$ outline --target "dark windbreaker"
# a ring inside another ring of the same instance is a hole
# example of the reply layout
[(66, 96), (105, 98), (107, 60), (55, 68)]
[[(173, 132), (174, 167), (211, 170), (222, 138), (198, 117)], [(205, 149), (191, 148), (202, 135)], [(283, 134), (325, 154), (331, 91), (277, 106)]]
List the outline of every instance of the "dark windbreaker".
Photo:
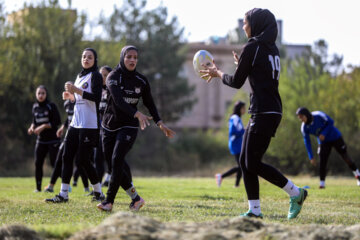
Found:
[(242, 87), (248, 77), (251, 88), (249, 113), (253, 114), (266, 113), (282, 113), (282, 102), (278, 90), (280, 70), (280, 62), (279, 51), (275, 43), (278, 31), (277, 28), (277, 24), (274, 16), (268, 9), (262, 9), (257, 8), (250, 10), (247, 14), (247, 19), (250, 23), (252, 36), (245, 45), (240, 53), (238, 65), (234, 75), (223, 74), (223, 83), (231, 87), (238, 89)]

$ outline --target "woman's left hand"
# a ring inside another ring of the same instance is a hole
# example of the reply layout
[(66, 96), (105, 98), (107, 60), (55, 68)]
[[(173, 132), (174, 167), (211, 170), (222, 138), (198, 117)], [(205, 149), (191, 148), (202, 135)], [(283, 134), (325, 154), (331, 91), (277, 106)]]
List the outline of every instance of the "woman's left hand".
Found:
[(34, 132), (34, 134), (38, 135), (44, 130), (44, 126), (42, 125), (40, 126), (39, 126), (36, 128), (35, 128), (33, 132)]
[(70, 82), (66, 82), (65, 85), (65, 91), (66, 91), (72, 94), (77, 93), (78, 93), (79, 89), (73, 84)]
[(201, 70), (198, 72), (203, 73), (205, 74), (201, 76), (204, 79), (209, 78), (206, 80), (208, 84), (209, 83), (210, 83), (212, 79), (217, 77), (222, 78), (223, 72), (219, 70), (215, 63), (214, 59), (213, 61), (213, 65), (210, 67), (209, 67), (204, 64), (201, 65), (205, 68), (205, 70)]
[(168, 138), (173, 138), (176, 133), (165, 125), (163, 122), (159, 122), (158, 125), (159, 127)]

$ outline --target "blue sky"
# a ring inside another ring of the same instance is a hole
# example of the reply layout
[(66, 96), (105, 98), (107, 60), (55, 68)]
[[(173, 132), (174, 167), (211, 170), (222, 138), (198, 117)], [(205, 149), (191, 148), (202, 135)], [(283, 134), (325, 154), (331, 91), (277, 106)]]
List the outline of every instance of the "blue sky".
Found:
[[(248, 10), (255, 7), (268, 8), (275, 14), (276, 18), (283, 20), (283, 41), (287, 43), (312, 44), (319, 39), (324, 39), (328, 42), (330, 54), (335, 52), (344, 56), (344, 64), (360, 65), (360, 30), (359, 26), (360, 20), (360, 2), (355, 0), (345, 0), (341, 1), (329, 0), (304, 0), (300, 1), (286, 0), (184, 0), (148, 0), (148, 9), (153, 8), (157, 6), (161, 3), (168, 8), (170, 17), (176, 15), (181, 26), (185, 27), (185, 36), (190, 41), (202, 41), (214, 35), (223, 36), (236, 27), (238, 19), (243, 17), (244, 13)], [(89, 20), (95, 23), (101, 11), (106, 17), (112, 13), (114, 5), (121, 6), (123, 0), (72, 0), (72, 7), (85, 12), (89, 15)], [(5, 8), (8, 12), (19, 9), (25, 1), (23, 0), (2, 0), (5, 4)], [(66, 8), (68, 0), (60, 0), (60, 4)], [(89, 26), (86, 33), (89, 34)]]

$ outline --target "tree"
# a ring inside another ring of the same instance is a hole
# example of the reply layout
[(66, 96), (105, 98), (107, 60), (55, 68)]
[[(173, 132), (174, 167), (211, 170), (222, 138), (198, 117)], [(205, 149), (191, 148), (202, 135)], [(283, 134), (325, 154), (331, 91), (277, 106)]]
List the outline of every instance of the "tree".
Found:
[(177, 18), (175, 16), (168, 21), (167, 8), (160, 6), (153, 10), (146, 10), (146, 1), (126, 0), (121, 8), (114, 8), (114, 12), (108, 20), (103, 17), (101, 21), (111, 41), (119, 41), (139, 47), (139, 59), (138, 68), (149, 80), (151, 84), (153, 94), (162, 117), (165, 121), (174, 121), (180, 118), (181, 114), (192, 106), (194, 100), (192, 96), (193, 88), (189, 86), (187, 80), (182, 77), (182, 66), (185, 60), (186, 54), (185, 42), (183, 38), (183, 29), (178, 26)]
[(25, 161), (32, 146), (27, 144), (31, 138), (26, 135), (26, 130), (31, 121), (31, 106), (35, 99), (35, 88), (42, 83), (48, 88), (50, 97), (58, 106), (62, 106), (61, 92), (66, 81), (74, 80), (77, 72), (81, 69), (80, 64), (80, 59), (82, 48), (82, 39), (85, 20), (85, 15), (78, 16), (75, 10), (61, 9), (57, 1), (42, 2), (38, 5), (24, 5), (23, 9), (8, 16), (9, 20), (1, 33), (0, 53), (2, 57), (0, 61), (0, 83), (1, 87), (0, 96), (0, 108), (1, 114), (0, 121), (2, 128), (0, 134), (3, 136), (0, 149), (3, 161), (11, 161), (17, 163)]

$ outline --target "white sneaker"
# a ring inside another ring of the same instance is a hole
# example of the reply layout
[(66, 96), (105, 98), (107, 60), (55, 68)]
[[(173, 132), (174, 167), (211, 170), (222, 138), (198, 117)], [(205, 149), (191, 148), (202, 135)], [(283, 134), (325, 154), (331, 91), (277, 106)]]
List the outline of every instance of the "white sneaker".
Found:
[(218, 187), (221, 187), (222, 179), (222, 175), (220, 174), (216, 174), (215, 176), (216, 182)]

